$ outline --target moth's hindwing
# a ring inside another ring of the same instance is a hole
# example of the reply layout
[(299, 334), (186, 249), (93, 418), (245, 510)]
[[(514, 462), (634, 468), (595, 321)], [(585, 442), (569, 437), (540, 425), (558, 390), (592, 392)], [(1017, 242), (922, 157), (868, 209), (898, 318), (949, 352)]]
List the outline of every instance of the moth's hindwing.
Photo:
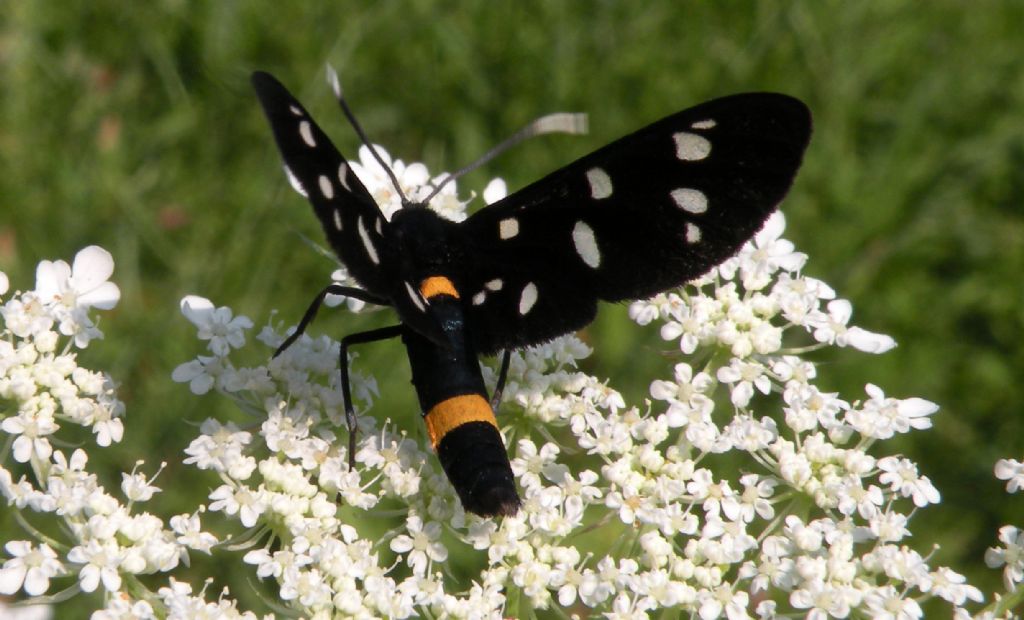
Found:
[(647, 297), (696, 278), (735, 253), (761, 226), (790, 188), (811, 135), (810, 111), (798, 100), (781, 94), (741, 94), (714, 100), (667, 117), (586, 156), (471, 216), (460, 227), (468, 259), (462, 278), (468, 325), (477, 348), (483, 352), (538, 343), (584, 326), (594, 318), (597, 300), (614, 301)]

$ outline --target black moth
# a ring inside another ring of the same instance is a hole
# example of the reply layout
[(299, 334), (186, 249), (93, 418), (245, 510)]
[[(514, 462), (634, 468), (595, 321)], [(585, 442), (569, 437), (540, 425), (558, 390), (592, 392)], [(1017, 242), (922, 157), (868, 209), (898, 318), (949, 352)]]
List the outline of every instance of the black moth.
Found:
[[(514, 515), (521, 504), (494, 415), (511, 349), (541, 343), (589, 324), (595, 316), (598, 300), (613, 302), (648, 297), (696, 278), (735, 253), (761, 226), (790, 188), (811, 134), (810, 112), (797, 98), (771, 93), (740, 94), (716, 99), (667, 117), (598, 150), (454, 224), (421, 204), (408, 203), (387, 221), (364, 186), (304, 107), (271, 75), (257, 71), (251, 78), (290, 176), (312, 204), (333, 249), (362, 289), (332, 285), (319, 294), (293, 335), (277, 351), (284, 350), (306, 328), (327, 292), (394, 307), (401, 324), (347, 336), (341, 340), (342, 385), (352, 447), (355, 435), (346, 354), (350, 345), (400, 336), (407, 347), (413, 379), (431, 441), (465, 509), (483, 516)], [(504, 351), (504, 357), (494, 402), (488, 400), (477, 357)]]

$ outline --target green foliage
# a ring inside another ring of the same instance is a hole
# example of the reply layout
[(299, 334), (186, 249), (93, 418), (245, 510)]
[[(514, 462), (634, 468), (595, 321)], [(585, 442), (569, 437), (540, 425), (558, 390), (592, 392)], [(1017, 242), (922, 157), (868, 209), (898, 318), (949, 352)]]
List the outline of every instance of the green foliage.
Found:
[[(986, 592), (999, 580), (981, 561), (998, 525), (1020, 519), (1020, 499), (1006, 496), (991, 470), (997, 457), (1020, 458), (1024, 433), (1024, 285), (1024, 48), (1019, 33), (1024, 4), (1011, 2), (739, 3), (516, 2), (455, 5), (441, 2), (189, 3), (173, 0), (134, 5), (100, 0), (87, 3), (8, 3), (0, 16), (0, 264), (15, 288), (30, 288), (33, 265), (41, 258), (69, 258), (87, 244), (101, 244), (115, 256), (123, 301), (103, 325), (107, 339), (87, 350), (85, 365), (112, 371), (128, 406), (127, 441), (106, 453), (111, 485), (139, 457), (170, 463), (157, 506), (168, 513), (189, 511), (216, 481), (178, 464), (199, 419), (238, 415), (216, 395), (198, 400), (169, 378), (172, 369), (201, 350), (176, 304), (185, 293), (197, 293), (263, 322), (276, 307), (278, 320), (295, 321), (334, 268), (299, 239), (321, 237), (309, 208), (286, 187), (276, 152), (247, 80), (252, 69), (277, 73), (324, 123), (343, 152), (354, 154), (358, 144), (336, 111), (322, 75), (325, 62), (338, 67), (349, 98), (371, 136), (403, 160), (423, 160), (434, 170), (455, 169), (539, 114), (560, 110), (589, 111), (592, 135), (582, 138), (550, 137), (527, 143), (460, 183), (465, 196), (491, 176), (504, 176), (513, 189), (644, 123), (712, 96), (747, 90), (776, 90), (802, 97), (815, 112), (816, 132), (794, 191), (785, 204), (789, 238), (811, 257), (807, 273), (823, 278), (854, 303), (856, 324), (896, 337), (901, 347), (879, 359), (847, 351), (826, 360), (842, 394), (853, 397), (870, 380), (895, 397), (918, 395), (941, 404), (934, 430), (914, 434), (894, 447), (915, 459), (943, 493), (943, 505), (918, 513), (912, 528), (924, 554), (930, 541), (943, 542), (935, 561), (963, 571)], [(590, 367), (637, 401), (658, 374), (671, 372), (655, 355), (668, 345), (626, 322), (622, 308), (606, 308), (586, 336), (597, 350)], [(361, 352), (387, 393), (383, 402), (395, 416), (417, 415), (399, 344), (381, 344)], [(313, 329), (339, 335), (389, 321), (387, 312), (365, 318), (327, 311)], [(244, 600), (242, 572), (224, 567), (218, 572)], [(4, 539), (16, 535), (17, 526), (3, 518)]]

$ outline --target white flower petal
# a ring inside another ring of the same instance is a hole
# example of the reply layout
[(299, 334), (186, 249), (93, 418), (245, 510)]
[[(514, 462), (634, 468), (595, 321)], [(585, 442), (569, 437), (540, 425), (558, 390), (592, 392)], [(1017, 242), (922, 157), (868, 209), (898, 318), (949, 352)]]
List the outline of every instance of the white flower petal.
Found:
[(781, 211), (775, 211), (765, 222), (761, 230), (755, 236), (755, 243), (762, 247), (780, 237), (784, 231), (786, 226), (785, 217)]
[(506, 197), (508, 193), (506, 182), (500, 178), (495, 178), (488, 183), (483, 192), (483, 198), (486, 204), (491, 204)]
[(900, 413), (909, 417), (917, 417), (930, 415), (938, 411), (939, 407), (936, 403), (917, 397), (912, 397), (900, 401), (898, 409)]
[(103, 282), (98, 286), (77, 297), (78, 305), (82, 306), (96, 307), (102, 310), (108, 310), (114, 308), (117, 304), (120, 298), (120, 291), (118, 286), (111, 282)]
[(37, 265), (36, 276), (36, 285), (35, 292), (44, 303), (50, 302), (56, 297), (60, 296), (67, 287), (67, 283), (71, 273), (71, 267), (64, 261), (53, 261), (43, 260)]
[(172, 372), (172, 380), (176, 382), (185, 382), (190, 381), (196, 377), (201, 375), (204, 371), (202, 364), (197, 360), (191, 360), (176, 367)]
[(874, 384), (869, 383), (865, 385), (865, 391), (872, 399), (877, 400), (884, 400), (885, 396), (884, 391), (878, 386)]
[(27, 569), (24, 565), (18, 565), (0, 569), (0, 594), (10, 595), (15, 593), (22, 587)]
[(805, 264), (808, 258), (807, 254), (799, 252), (792, 252), (777, 259), (779, 266), (783, 269), (790, 272), (797, 272), (801, 270)]
[(654, 380), (650, 386), (650, 393), (652, 397), (658, 400), (668, 400), (676, 397), (678, 391), (674, 383), (662, 380)]
[(180, 305), (181, 311), (184, 316), (197, 327), (201, 328), (209, 324), (214, 312), (214, 306), (210, 300), (196, 295), (188, 295), (181, 299)]
[[(365, 145), (361, 145), (358, 151), (360, 162), (368, 174), (376, 177), (387, 178), (387, 172), (380, 164), (374, 156), (372, 151)], [(380, 145), (374, 145), (374, 149), (386, 165), (390, 167), (392, 163), (391, 155)]]
[(429, 182), (430, 178), (429, 172), (424, 164), (417, 162), (407, 166), (401, 178), (403, 185), (415, 187), (422, 186)]
[(660, 328), (660, 335), (663, 340), (672, 340), (677, 338), (684, 333), (683, 327), (680, 323), (672, 321), (665, 324)]
[(107, 281), (113, 273), (114, 263), (112, 256), (108, 251), (97, 245), (92, 245), (83, 249), (76, 254), (72, 269), (72, 280), (76, 291), (87, 292)]
[(214, 384), (214, 379), (209, 375), (203, 374), (192, 380), (189, 385), (191, 392), (197, 395), (203, 395), (210, 391)]
[(832, 321), (839, 324), (843, 325), (847, 324), (852, 314), (852, 305), (848, 300), (842, 299), (836, 299), (828, 303), (827, 307)]
[(28, 462), (31, 457), (33, 446), (32, 440), (24, 435), (20, 435), (14, 442), (12, 448), (12, 453), (16, 462), (23, 463)]
[(994, 468), (995, 476), (999, 479), (1006, 480), (1015, 475), (1020, 468), (1020, 464), (1016, 461), (1008, 459), (999, 459)]
[(87, 565), (79, 572), (80, 588), (85, 592), (91, 592), (95, 591), (98, 585), (100, 576), (99, 571), (97, 568), (91, 565)]
[(883, 334), (873, 333), (858, 327), (850, 327), (846, 333), (847, 341), (850, 346), (862, 351), (875, 354), (879, 354), (884, 353), (892, 349), (896, 346), (896, 341), (889, 336)]
[(25, 580), (24, 585), (25, 592), (31, 596), (37, 596), (45, 593), (49, 587), (49, 577), (45, 571), (37, 567), (32, 569), (28, 570)]

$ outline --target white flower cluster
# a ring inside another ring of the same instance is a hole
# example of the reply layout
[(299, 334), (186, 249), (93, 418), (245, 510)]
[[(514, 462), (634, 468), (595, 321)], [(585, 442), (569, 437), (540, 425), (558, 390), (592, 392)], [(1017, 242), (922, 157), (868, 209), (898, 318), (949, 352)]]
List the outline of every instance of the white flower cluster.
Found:
[[(92, 592), (102, 587), (111, 610), (119, 608), (128, 597), (121, 591), (137, 586), (136, 575), (170, 571), (186, 558), (188, 550), (209, 551), (216, 539), (201, 531), (197, 515), (172, 517), (169, 527), (153, 514), (133, 510), (161, 489), (152, 485), (153, 478), (133, 471), (122, 475), (122, 500), (109, 493), (87, 469), (88, 455), (84, 449), (74, 449), (70, 455), (54, 447), (70, 443), (57, 435), (63, 424), (90, 428), (99, 447), (122, 441), (124, 407), (115, 394), (113, 381), (107, 376), (78, 365), (76, 350), (103, 336), (89, 315), (89, 308), (112, 309), (121, 297), (118, 287), (107, 280), (113, 272), (113, 257), (100, 247), (90, 246), (77, 253), (72, 267), (63, 261), (41, 261), (37, 270), (35, 290), (15, 293), (0, 306), (3, 323), (0, 340), (0, 429), (9, 436), (0, 463), (0, 489), (20, 523), (33, 540), (10, 540), (3, 546), (9, 557), (0, 568), (0, 594), (10, 595), (22, 591), (32, 597), (49, 593), (51, 579), (78, 574), (72, 585), (44, 600), (61, 600), (79, 591)], [(6, 294), (9, 284), (6, 275), (0, 273), (0, 296)], [(60, 535), (46, 534), (57, 523)], [(99, 613), (97, 617), (124, 617)], [(156, 617), (139, 613), (136, 617)]]
[[(260, 617), (249, 611), (238, 611), (236, 602), (229, 598), (226, 589), (215, 603), (207, 601), (203, 595), (205, 591), (198, 596), (193, 595), (192, 585), (169, 578), (167, 586), (159, 588), (156, 594), (148, 599), (126, 596), (110, 597), (105, 608), (92, 613), (91, 620), (155, 620), (159, 619), (176, 620), (213, 619), (236, 620), (256, 620)], [(270, 614), (263, 616), (263, 620), (269, 620), (274, 617)]]
[[(96, 246), (90, 246), (77, 253), (73, 268), (63, 261), (42, 261), (37, 267), (36, 290), (15, 294), (0, 306), (3, 328), (0, 344), (0, 399), (10, 402), (11, 410), (5, 412), (0, 428), (13, 438), (13, 458), (19, 463), (46, 462), (53, 453), (51, 438), (63, 422), (91, 428), (98, 444), (104, 447), (121, 440), (123, 406), (114, 394), (112, 381), (104, 375), (78, 366), (72, 344), (82, 349), (94, 338), (101, 338), (102, 334), (88, 316), (90, 306), (108, 310), (118, 302), (120, 293), (116, 285), (107, 281), (114, 267), (110, 253)], [(2, 279), (2, 294), (7, 291), (7, 276)], [(61, 335), (72, 338), (61, 347)]]
[[(591, 350), (572, 334), (512, 355), (504, 402), (498, 413), (524, 504), (517, 516), (486, 520), (464, 512), (412, 412), (395, 413), (412, 431), (368, 413), (379, 393), (374, 378), (350, 371), (359, 427), (355, 454), (349, 454), (338, 370), (339, 343), (303, 334), (285, 353), (266, 361), (288, 333), (268, 324), (254, 337), (263, 345), (255, 365), (240, 364), (254, 322), (198, 296), (185, 297), (180, 307), (208, 351), (174, 369), (173, 378), (198, 395), (214, 391), (234, 399), (248, 421), (204, 420), (183, 462), (217, 473), (206, 504), (167, 520), (134, 509), (160, 490), (137, 469), (123, 475), (119, 501), (88, 471), (85, 449), (66, 455), (51, 443), (60, 423), (88, 426), (101, 447), (122, 439), (122, 409), (109, 378), (77, 366), (75, 347), (101, 336), (86, 309), (113, 307), (118, 297), (109, 254), (95, 246), (81, 251), (72, 268), (60, 261), (41, 263), (36, 290), (13, 295), (0, 309), (4, 320), (0, 349), (0, 429), (11, 436), (0, 467), (0, 488), (33, 540), (8, 540), (0, 573), (0, 594), (48, 595), (51, 580), (78, 574), (72, 586), (43, 600), (61, 600), (79, 591), (105, 591), (105, 605), (93, 618), (257, 618), (223, 592), (214, 599), (173, 577), (153, 593), (136, 576), (180, 567), (191, 550), (209, 553), (219, 541), (201, 528), (200, 514), (213, 510), (240, 526), (231, 548), (246, 550), (243, 561), (276, 591), (267, 608), (302, 617), (485, 618), (532, 616), (538, 609), (619, 619), (681, 614), (699, 618), (836, 617), (920, 618), (925, 606), (947, 606), (957, 619), (971, 617), (964, 605), (982, 600), (981, 593), (950, 568), (932, 566), (908, 541), (912, 512), (939, 501), (938, 491), (909, 459), (877, 452), (892, 436), (929, 428), (937, 405), (919, 398), (893, 398), (869, 383), (862, 399), (848, 400), (820, 388), (813, 352), (831, 345), (880, 354), (896, 345), (890, 338), (850, 325), (852, 307), (826, 284), (801, 273), (807, 258), (782, 237), (785, 220), (777, 213), (740, 253), (696, 282), (629, 307), (634, 321), (657, 329), (680, 350), (650, 387), (650, 400), (633, 407), (609, 384), (578, 369)], [(1024, 532), (1007, 525), (985, 561), (1003, 569), (1007, 590), (978, 617), (1008, 617), (1024, 581)], [(389, 214), (398, 205), (383, 172), (364, 150), (359, 176)], [(422, 165), (391, 162), (412, 198), (429, 176)], [(1024, 465), (1007, 459), (995, 468), (1012, 493), (1024, 487)], [(451, 184), (430, 205), (460, 220), (465, 211)], [(35, 525), (45, 514), (64, 523), (64, 538), (50, 537)], [(488, 203), (503, 196), (505, 185), (494, 181), (483, 194)], [(0, 297), (8, 290), (7, 278), (0, 272)], [(484, 377), (493, 385), (496, 373), (488, 365)]]
[[(999, 529), (999, 540), (1003, 546), (989, 548), (985, 555), (985, 563), (992, 568), (1003, 567), (1003, 580), (1005, 588), (1009, 591), (1019, 591), (1024, 583), (1024, 530), (1014, 525), (1005, 525)], [(1016, 493), (1024, 489), (1024, 463), (1010, 459), (1001, 459), (996, 463), (994, 471), (996, 478), (1007, 481), (1006, 490), (1010, 493)], [(1006, 609), (1012, 609), (1013, 605), (1008, 605)]]
[[(214, 355), (183, 364), (174, 375), (199, 394), (216, 386), (256, 417), (250, 430), (208, 419), (188, 450), (190, 463), (216, 471), (224, 482), (210, 495), (211, 506), (249, 527), (253, 548), (245, 557), (259, 577), (276, 581), (283, 601), (301, 616), (476, 617), (519, 616), (552, 606), (584, 606), (609, 618), (646, 618), (660, 609), (673, 609), (702, 618), (801, 615), (811, 618), (860, 616), (920, 618), (924, 600), (945, 601), (960, 616), (967, 601), (981, 601), (981, 593), (949, 568), (934, 567), (907, 543), (911, 513), (940, 499), (934, 485), (906, 458), (871, 454), (880, 440), (929, 427), (936, 405), (921, 398), (892, 398), (870, 383), (864, 398), (851, 401), (816, 386), (819, 369), (807, 354), (830, 344), (879, 354), (896, 346), (892, 339), (849, 324), (853, 308), (824, 282), (801, 274), (807, 258), (781, 237), (785, 219), (777, 213), (739, 254), (691, 285), (631, 305), (630, 314), (639, 325), (657, 324), (664, 339), (677, 342), (680, 352), (669, 379), (655, 380), (647, 404), (634, 408), (605, 383), (576, 369), (591, 350), (573, 335), (513, 354), (503, 409), (498, 412), (524, 501), (520, 514), (497, 521), (465, 514), (423, 439), (415, 440), (366, 414), (378, 389), (369, 378), (353, 375), (361, 428), (353, 470), (345, 442), (335, 436), (340, 417), (336, 342), (303, 335), (288, 351), (264, 367), (236, 368), (224, 351), (241, 345), (250, 322), (204, 300), (186, 299), (182, 307)], [(398, 202), (378, 165), (363, 150), (360, 176), (389, 214)], [(426, 168), (394, 164), (404, 186), (427, 181)], [(483, 567), (467, 582), (456, 578), (449, 557)], [(267, 326), (257, 338), (272, 349), (285, 337)], [(380, 537), (380, 519), (404, 513), (396, 528)], [(503, 184), (489, 185), (487, 201), (502, 197)], [(495, 371), (486, 366), (485, 377), (493, 384)]]

